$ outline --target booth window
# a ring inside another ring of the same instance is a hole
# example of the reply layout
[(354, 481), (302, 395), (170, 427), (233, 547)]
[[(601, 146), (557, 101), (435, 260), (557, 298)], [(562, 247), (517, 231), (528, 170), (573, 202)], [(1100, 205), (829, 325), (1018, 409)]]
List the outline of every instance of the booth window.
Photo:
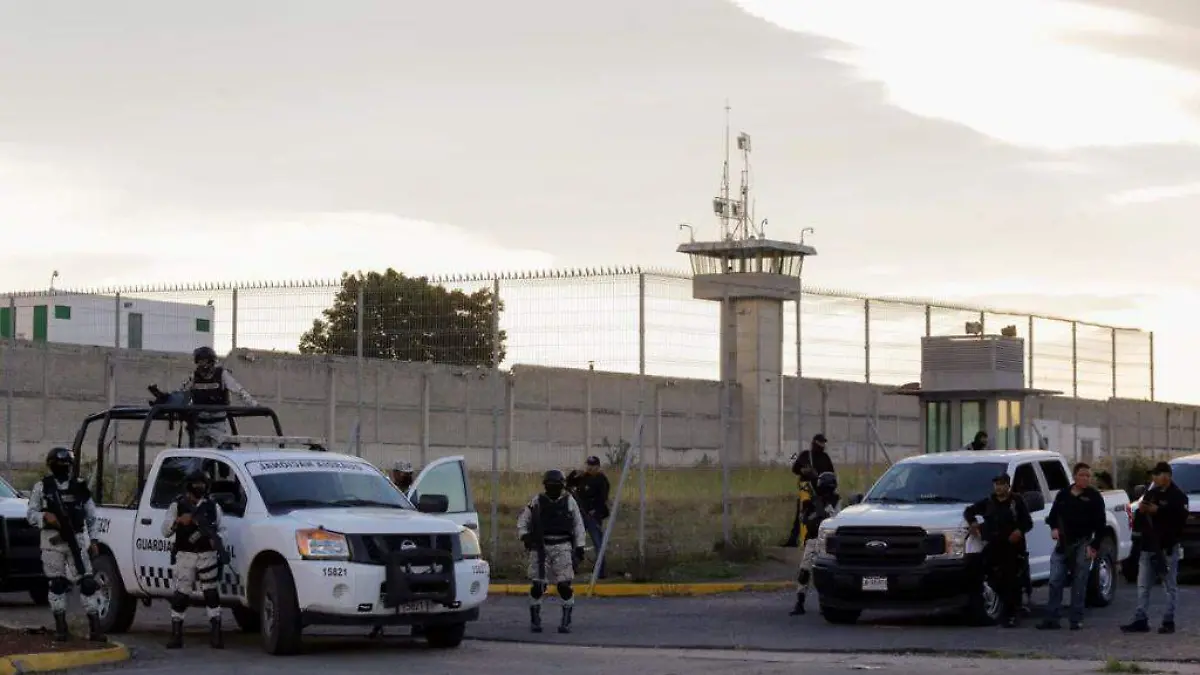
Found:
[(929, 401), (926, 407), (926, 436), (925, 440), (927, 453), (950, 451), (951, 437), (950, 402)]

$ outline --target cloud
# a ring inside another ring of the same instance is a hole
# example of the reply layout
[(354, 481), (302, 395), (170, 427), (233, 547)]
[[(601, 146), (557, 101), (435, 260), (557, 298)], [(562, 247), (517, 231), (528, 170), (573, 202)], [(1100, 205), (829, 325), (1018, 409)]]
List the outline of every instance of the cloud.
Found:
[(1134, 14), (1058, 0), (915, 0), (902, 3), (879, 0), (733, 0), (747, 12), (787, 29), (827, 37), (846, 45), (845, 49), (828, 51), (825, 56), (853, 67), (863, 78), (883, 83), (890, 103), (917, 115), (954, 122), (1013, 145), (1052, 150), (1086, 147), (1200, 142), (1200, 124), (1188, 107), (1200, 90), (1200, 77), (1194, 72), (1145, 59), (1106, 53), (1079, 38), (1149, 36), (1171, 32), (1169, 25)]
[(9, 245), (4, 268), (0, 270), (0, 288), (32, 289), (46, 287), (52, 269), (60, 270), (59, 287), (334, 278), (344, 271), (396, 268), (414, 274), (481, 273), (498, 270), (552, 267), (555, 257), (534, 247), (478, 235), (457, 227), (368, 210), (324, 212), (193, 210), (158, 202), (122, 187), (119, 175), (107, 179), (82, 171), (69, 171), (51, 162), (14, 158), (0, 153), (0, 231)]
[(1200, 181), (1182, 184), (1152, 186), (1121, 191), (1108, 196), (1107, 201), (1111, 204), (1118, 206), (1125, 206), (1154, 203), (1169, 200), (1200, 196)]

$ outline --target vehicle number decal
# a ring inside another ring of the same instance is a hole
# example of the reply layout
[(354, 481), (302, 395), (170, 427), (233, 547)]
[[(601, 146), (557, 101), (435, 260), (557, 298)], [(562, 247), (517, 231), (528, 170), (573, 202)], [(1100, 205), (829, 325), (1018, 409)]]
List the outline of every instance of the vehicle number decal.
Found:
[(325, 577), (344, 577), (348, 576), (348, 572), (346, 568), (342, 567), (327, 567), (322, 569)]

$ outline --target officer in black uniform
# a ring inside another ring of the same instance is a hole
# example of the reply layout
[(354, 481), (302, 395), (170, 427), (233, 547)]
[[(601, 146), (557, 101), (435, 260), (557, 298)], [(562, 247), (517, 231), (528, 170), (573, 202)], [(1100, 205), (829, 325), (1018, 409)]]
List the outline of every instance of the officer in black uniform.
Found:
[(576, 568), (583, 558), (587, 534), (579, 507), (574, 498), (565, 490), (566, 478), (559, 469), (545, 472), (543, 479), (544, 492), (534, 497), (522, 510), (518, 519), (518, 535), (529, 554), (528, 574), (531, 582), (530, 601), (531, 630), (536, 633), (542, 632), (541, 615), (542, 600), (549, 584), (554, 584), (563, 603), (562, 618), (558, 629), (559, 633), (569, 633), (574, 603), (573, 581)]
[[(211, 347), (203, 346), (194, 350), (193, 355), (195, 370), (191, 377), (185, 381), (181, 389), (188, 393), (190, 401), (193, 405), (230, 405), (231, 399), (230, 393), (235, 394), (248, 406), (255, 407), (259, 404), (230, 373), (226, 368), (217, 365), (217, 355)], [(216, 447), (218, 437), (229, 433), (228, 416), (220, 412), (201, 412), (196, 414), (193, 443), (194, 447)]]
[[(986, 546), (979, 559), (979, 584), (986, 583), (990, 578), (992, 588), (998, 593), (1003, 603), (1003, 626), (1015, 628), (1021, 608), (1023, 557), (1026, 551), (1025, 537), (1034, 525), (1025, 502), (1011, 493), (1011, 481), (1006, 473), (994, 477), (992, 495), (964, 509), (964, 518), (970, 526), (972, 534), (979, 537)], [(983, 519), (982, 525), (975, 519), (981, 515)]]
[[(48, 453), (46, 461), (50, 473), (33, 486), (27, 502), (27, 521), (40, 531), (40, 546), (43, 571), (48, 580), (49, 602), (55, 623), (54, 640), (64, 642), (70, 638), (66, 619), (67, 595), (73, 585), (77, 583), (88, 621), (90, 641), (105, 642), (99, 623), (100, 598), (97, 593), (99, 587), (93, 576), (91, 556), (98, 552), (94, 543), (96, 511), (91, 492), (85, 482), (71, 475), (74, 464), (73, 451), (58, 446)], [(67, 537), (74, 538), (74, 551)], [(63, 515), (70, 522), (63, 522)]]
[(840, 499), (837, 491), (838, 483), (835, 473), (827, 471), (821, 473), (815, 480), (813, 494), (801, 503), (801, 519), (805, 527), (802, 556), (797, 581), (796, 601), (790, 616), (803, 615), (805, 611), (805, 603), (813, 562), (816, 556), (816, 539), (821, 523), (826, 519), (836, 515)]
[(198, 586), (202, 592), (210, 624), (210, 646), (215, 649), (223, 648), (219, 591), (219, 579), (221, 571), (221, 541), (203, 535), (196, 521), (201, 518), (220, 534), (222, 511), (218, 504), (208, 498), (209, 484), (208, 476), (200, 470), (188, 475), (185, 484), (185, 492), (168, 507), (162, 526), (162, 533), (165, 538), (174, 537), (172, 552), (172, 576), (175, 587), (171, 600), (171, 636), (166, 646), (170, 649), (182, 648), (183, 623), (193, 586)]

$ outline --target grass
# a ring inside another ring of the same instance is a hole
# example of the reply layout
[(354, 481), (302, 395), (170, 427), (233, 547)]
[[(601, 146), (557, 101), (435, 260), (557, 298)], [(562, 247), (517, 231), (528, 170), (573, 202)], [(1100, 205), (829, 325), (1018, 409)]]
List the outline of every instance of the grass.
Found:
[[(637, 472), (627, 478), (621, 497), (606, 563), (610, 579), (675, 583), (703, 580), (717, 581), (739, 579), (765, 559), (766, 549), (776, 546), (787, 536), (795, 511), (796, 479), (786, 467), (730, 469), (729, 502), (730, 544), (726, 547), (723, 536), (722, 473), (718, 468), (697, 467), (693, 468), (646, 470), (644, 557), (638, 554), (638, 529), (641, 512)], [(471, 488), (481, 520), (479, 533), (496, 581), (519, 582), (525, 580), (526, 555), (516, 535), (516, 521), (520, 510), (540, 489), (541, 472), (504, 472), (498, 475), (498, 547), (492, 551), (491, 510), (493, 487), (491, 473), (480, 471), (471, 474)], [(841, 466), (841, 494), (848, 497), (870, 485), (864, 467)], [(106, 500), (110, 502), (130, 500), (133, 490), (133, 471), (124, 470), (116, 483), (106, 476)], [(27, 490), (40, 476), (29, 471), (14, 476), (15, 487)], [(579, 573), (590, 574), (596, 551), (591, 551)], [(620, 472), (609, 469), (609, 477), (615, 492)], [(112, 500), (113, 488), (119, 500)]]
[(1122, 662), (1114, 658), (1110, 658), (1100, 670), (1099, 672), (1108, 673), (1119, 673), (1146, 674), (1158, 672), (1133, 662)]

